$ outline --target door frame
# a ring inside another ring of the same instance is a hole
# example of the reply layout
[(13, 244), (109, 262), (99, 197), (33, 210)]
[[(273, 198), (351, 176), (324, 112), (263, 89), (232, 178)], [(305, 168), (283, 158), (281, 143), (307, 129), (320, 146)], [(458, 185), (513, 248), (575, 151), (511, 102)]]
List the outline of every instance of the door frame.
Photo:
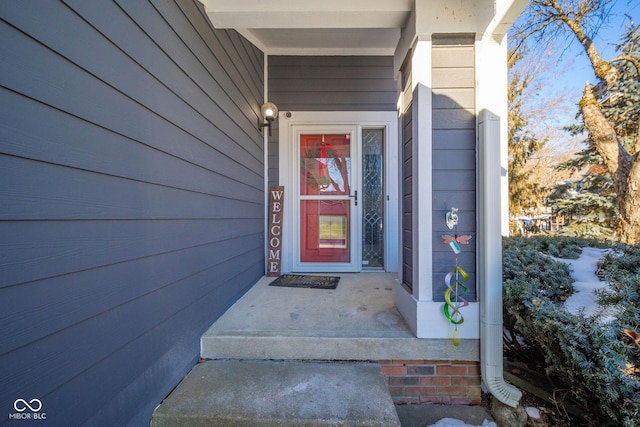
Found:
[[(294, 218), (298, 211), (295, 205), (299, 199), (296, 194), (298, 174), (296, 170), (292, 170), (298, 161), (298, 138), (301, 129), (303, 133), (311, 130), (322, 131), (326, 128), (326, 133), (332, 133), (335, 129), (353, 127), (357, 128), (358, 147), (361, 143), (362, 128), (385, 128), (385, 192), (387, 196), (385, 216), (385, 262), (384, 271), (397, 273), (399, 266), (399, 228), (400, 208), (398, 195), (399, 187), (398, 117), (396, 111), (378, 112), (344, 111), (321, 112), (309, 111), (284, 111), (279, 113), (279, 185), (285, 186), (285, 196), (283, 222), (282, 272), (335, 272), (358, 271), (362, 270), (360, 242), (355, 240), (357, 258), (348, 267), (331, 264), (326, 265), (314, 264), (307, 269), (296, 260), (299, 231), (299, 218)], [(357, 148), (357, 155), (360, 156), (360, 152)], [(358, 222), (357, 229), (362, 226)]]

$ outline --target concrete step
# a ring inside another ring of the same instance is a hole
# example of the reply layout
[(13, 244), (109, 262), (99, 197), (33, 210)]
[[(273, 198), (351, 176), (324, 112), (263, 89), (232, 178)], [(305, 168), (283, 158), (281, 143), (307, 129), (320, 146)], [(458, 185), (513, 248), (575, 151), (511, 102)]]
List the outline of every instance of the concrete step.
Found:
[(453, 348), (450, 339), (417, 339), (396, 308), (393, 289), (397, 275), (388, 273), (340, 274), (340, 282), (336, 290), (326, 290), (277, 287), (268, 286), (274, 278), (263, 278), (208, 329), (201, 338), (201, 357), (209, 359), (344, 360), (448, 360), (479, 360), (479, 348), (477, 340), (462, 340), (461, 346)]
[(151, 423), (151, 427), (194, 426), (255, 427), (279, 427), (336, 426), (399, 427), (400, 423), (386, 384), (378, 364), (357, 362), (344, 363), (336, 362), (272, 361), (239, 360), (211, 360), (197, 365), (172, 393), (155, 411)]

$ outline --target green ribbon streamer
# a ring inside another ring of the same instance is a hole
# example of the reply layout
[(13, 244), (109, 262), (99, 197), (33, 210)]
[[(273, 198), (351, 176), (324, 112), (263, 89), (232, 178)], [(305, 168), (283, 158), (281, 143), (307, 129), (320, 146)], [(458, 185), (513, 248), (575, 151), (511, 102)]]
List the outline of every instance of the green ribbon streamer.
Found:
[[(468, 274), (459, 266), (457, 266), (447, 274), (445, 278), (447, 289), (444, 294), (445, 302), (443, 306), (443, 312), (449, 322), (457, 326), (464, 322), (464, 318), (459, 309), (469, 305), (468, 301), (461, 296), (463, 294), (468, 292), (468, 288), (463, 285), (469, 278)], [(454, 280), (453, 285), (451, 282), (453, 278)]]

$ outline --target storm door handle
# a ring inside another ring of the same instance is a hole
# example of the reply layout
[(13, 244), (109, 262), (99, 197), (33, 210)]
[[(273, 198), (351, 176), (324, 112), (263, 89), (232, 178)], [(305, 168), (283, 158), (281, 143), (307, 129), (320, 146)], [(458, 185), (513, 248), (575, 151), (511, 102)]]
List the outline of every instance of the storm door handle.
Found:
[(353, 195), (349, 195), (349, 197), (354, 198), (354, 203), (356, 207), (358, 204), (358, 192), (359, 191), (355, 190)]

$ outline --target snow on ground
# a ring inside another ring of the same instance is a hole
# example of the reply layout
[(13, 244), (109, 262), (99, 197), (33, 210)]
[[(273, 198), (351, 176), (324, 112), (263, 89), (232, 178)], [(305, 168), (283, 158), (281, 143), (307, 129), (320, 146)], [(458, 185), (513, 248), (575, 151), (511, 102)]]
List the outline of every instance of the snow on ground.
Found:
[(497, 425), (493, 422), (486, 420), (479, 426), (475, 426), (468, 424), (463, 421), (457, 419), (449, 418), (445, 418), (440, 420), (435, 424), (433, 424), (427, 427), (497, 427)]
[[(573, 278), (575, 291), (565, 302), (565, 306), (570, 313), (577, 314), (582, 310), (587, 317), (596, 314), (600, 308), (597, 302), (597, 298), (594, 291), (608, 287), (607, 282), (602, 282), (596, 274), (598, 261), (603, 257), (607, 250), (588, 247), (584, 247), (579, 258), (575, 260), (569, 259), (553, 258), (557, 261), (567, 264), (571, 267), (571, 277)], [(606, 323), (614, 319), (611, 314), (603, 313), (601, 320)]]

